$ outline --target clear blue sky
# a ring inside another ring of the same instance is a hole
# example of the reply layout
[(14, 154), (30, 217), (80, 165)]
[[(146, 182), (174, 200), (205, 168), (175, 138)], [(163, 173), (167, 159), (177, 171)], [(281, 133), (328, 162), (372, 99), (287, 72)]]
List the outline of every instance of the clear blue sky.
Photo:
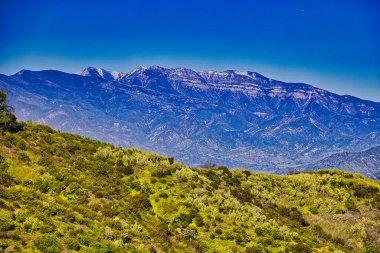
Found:
[(12, 74), (21, 69), (56, 69), (71, 72), (75, 72), (87, 66), (98, 66), (111, 70), (128, 71), (138, 65), (160, 65), (166, 67), (188, 67), (197, 70), (215, 70), (236, 69), (257, 71), (268, 77), (285, 81), (304, 82), (341, 94), (351, 94), (362, 98), (380, 101), (380, 0), (316, 0), (294, 1), (274, 0), (246, 1), (238, 0), (220, 1), (197, 0), (165, 1), (119, 1), (113, 0), (99, 1), (67, 0), (63, 1), (47, 0), (0, 0), (0, 73)]

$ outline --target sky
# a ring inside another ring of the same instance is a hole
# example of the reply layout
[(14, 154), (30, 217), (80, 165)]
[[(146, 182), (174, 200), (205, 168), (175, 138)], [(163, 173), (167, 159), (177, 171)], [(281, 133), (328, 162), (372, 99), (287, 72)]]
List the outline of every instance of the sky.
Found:
[(70, 72), (76, 72), (88, 66), (95, 66), (118, 71), (127, 72), (137, 66), (158, 65), (165, 67), (185, 67), (197, 70), (223, 70), (232, 69), (256, 71), (270, 78), (290, 82), (304, 82), (340, 94), (349, 94), (362, 98), (380, 102), (380, 0), (306, 0), (300, 1), (268, 0), (264, 1), (222, 0), (141, 1), (53, 0), (0, 0), (0, 73), (11, 75), (22, 69), (40, 70), (45, 69), (54, 69)]

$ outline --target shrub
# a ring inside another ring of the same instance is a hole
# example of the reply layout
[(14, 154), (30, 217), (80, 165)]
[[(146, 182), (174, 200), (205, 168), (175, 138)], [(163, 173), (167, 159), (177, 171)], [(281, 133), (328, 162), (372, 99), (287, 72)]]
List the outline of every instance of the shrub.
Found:
[(252, 202), (252, 201), (254, 198), (254, 196), (249, 189), (233, 189), (232, 191), (231, 189), (231, 194), (240, 201), (243, 202)]
[(14, 181), (12, 177), (9, 175), (8, 171), (9, 165), (6, 161), (4, 157), (1, 154), (0, 157), (0, 185), (7, 186), (8, 186), (12, 185)]
[(293, 207), (290, 209), (285, 206), (278, 206), (278, 208), (279, 214), (299, 223), (303, 226), (307, 226), (309, 225), (307, 221), (304, 218), (301, 212), (295, 207)]
[(345, 203), (345, 205), (347, 209), (348, 210), (354, 212), (358, 212), (359, 210), (354, 201), (350, 198), (348, 198)]
[(4, 215), (0, 214), (0, 232), (8, 231), (9, 230), (13, 230), (15, 227), (15, 225), (13, 221), (9, 218)]
[(163, 178), (167, 176), (172, 175), (172, 171), (169, 169), (159, 169), (154, 171), (150, 174), (154, 177), (161, 178)]
[(309, 211), (313, 214), (315, 215), (318, 214), (318, 207), (316, 206), (311, 206), (310, 208), (309, 206)]
[(118, 160), (116, 169), (117, 169), (118, 172), (124, 175), (130, 175), (134, 173), (134, 171), (131, 165), (124, 165), (122, 161), (123, 160)]
[(235, 236), (235, 240), (238, 245), (240, 245), (244, 246), (251, 241), (251, 239), (249, 235), (244, 231), (240, 231), (240, 233), (239, 233)]
[(70, 238), (65, 241), (65, 246), (66, 244), (67, 249), (72, 250), (78, 251), (82, 248), (81, 247), (78, 241), (72, 238)]
[(188, 182), (190, 181), (197, 175), (196, 172), (192, 171), (191, 169), (183, 168), (181, 170), (177, 170), (174, 175), (176, 179), (180, 182)]
[(42, 177), (37, 179), (34, 184), (35, 188), (39, 190), (44, 193), (46, 193), (50, 190), (56, 188), (54, 184), (54, 182), (57, 182), (50, 176), (44, 176)]
[(256, 235), (259, 236), (263, 236), (265, 232), (265, 230), (264, 229), (260, 227), (256, 227), (255, 230)]
[(4, 252), (7, 247), (9, 246), (8, 243), (4, 242), (0, 242), (0, 248), (1, 252)]
[(354, 193), (355, 197), (364, 198), (369, 198), (373, 197), (378, 194), (379, 194), (379, 189), (375, 187), (369, 185), (359, 184), (360, 185), (356, 185), (352, 188), (354, 189)]
[(136, 195), (130, 197), (129, 201), (129, 205), (130, 210), (136, 213), (142, 211), (150, 209), (152, 206), (149, 199), (149, 195), (145, 193), (140, 193)]
[(203, 225), (205, 224), (203, 219), (202, 216), (198, 215), (195, 217), (195, 224), (199, 227), (205, 226)]
[(245, 252), (248, 253), (268, 253), (271, 252), (267, 249), (263, 247), (265, 246), (259, 245), (254, 245), (256, 246), (251, 246), (246, 248)]
[(197, 231), (192, 229), (184, 229), (183, 232), (184, 239), (189, 240), (193, 240), (197, 239)]
[(21, 161), (26, 162), (30, 162), (31, 160), (29, 156), (26, 152), (22, 151), (18, 153), (18, 159)]
[(207, 177), (211, 181), (211, 186), (215, 189), (217, 189), (222, 182), (222, 180), (220, 176), (214, 171), (210, 169), (205, 169), (207, 170), (201, 169), (203, 170), (198, 170), (199, 173)]
[(125, 237), (124, 235), (122, 239), (123, 243), (131, 243), (132, 242), (132, 238), (128, 235), (125, 235)]
[(322, 227), (319, 225), (315, 225), (313, 228), (313, 232), (320, 238), (324, 240), (331, 240), (332, 238), (332, 236), (324, 231)]
[(215, 170), (222, 171), (224, 175), (228, 178), (231, 178), (232, 177), (232, 173), (228, 167), (224, 166), (220, 166)]
[(187, 214), (185, 213), (181, 213), (175, 217), (172, 221), (172, 224), (175, 226), (184, 228), (186, 227), (191, 223), (195, 216), (192, 212), (191, 212)]
[(62, 251), (62, 248), (60, 244), (55, 236), (47, 235), (42, 235), (35, 243), (38, 249), (43, 253), (58, 253)]
[(162, 193), (160, 193), (159, 196), (160, 198), (164, 198), (167, 199), (168, 198), (168, 194), (164, 192)]
[(290, 246), (290, 250), (295, 253), (312, 253), (312, 251), (311, 247), (303, 243), (297, 243), (296, 245), (292, 245)]
[(27, 217), (23, 223), (24, 230), (29, 233), (32, 232), (34, 232), (42, 228), (43, 224), (40, 220), (34, 217), (30, 216), (28, 217)]

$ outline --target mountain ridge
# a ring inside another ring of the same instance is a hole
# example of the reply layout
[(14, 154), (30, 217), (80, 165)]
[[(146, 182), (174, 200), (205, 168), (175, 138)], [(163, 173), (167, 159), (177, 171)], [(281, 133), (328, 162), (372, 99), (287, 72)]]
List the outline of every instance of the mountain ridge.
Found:
[(333, 154), (318, 161), (312, 164), (307, 165), (294, 168), (289, 168), (289, 172), (313, 171), (316, 170), (328, 168), (343, 169), (351, 171), (351, 172), (364, 174), (368, 177), (376, 180), (380, 180), (380, 169), (374, 170), (371, 168), (380, 168), (380, 146), (376, 146), (369, 149), (363, 151), (357, 152), (345, 152)]
[[(261, 79), (267, 80), (275, 82), (279, 82), (283, 84), (293, 85), (297, 85), (305, 87), (309, 87), (323, 92), (327, 92), (343, 98), (347, 98), (356, 99), (368, 102), (375, 103), (380, 103), (372, 100), (362, 98), (348, 94), (340, 94), (328, 91), (327, 89), (320, 88), (314, 85), (309, 84), (301, 82), (286, 82), (275, 79), (269, 78), (257, 72), (247, 70), (247, 71), (240, 70), (236, 69), (224, 70), (220, 71), (214, 70), (201, 70), (197, 71), (189, 68), (181, 67), (168, 68), (155, 65), (151, 65), (147, 66), (139, 66), (127, 72), (114, 71), (110, 71), (99, 67), (95, 67), (91, 66), (85, 68), (81, 71), (74, 72), (74, 73), (57, 70), (50, 69), (42, 70), (35, 70), (23, 69), (11, 75), (0, 74), (0, 75), (9, 77), (18, 75), (23, 72), (37, 72), (56, 71), (57, 73), (72, 74), (87, 77), (97, 78), (102, 79), (108, 81), (118, 81), (122, 80), (132, 74), (146, 70), (159, 70), (174, 71), (179, 70), (190, 71), (199, 75), (202, 77), (209, 75), (221, 75), (236, 74), (242, 76), (247, 76), (253, 80), (256, 75)], [(100, 71), (95, 74), (87, 73), (91, 70)], [(104, 74), (108, 75), (113, 75), (111, 80), (109, 77), (103, 77)]]
[(120, 76), (118, 80), (109, 81), (100, 76), (84, 76), (56, 71), (29, 71), (1, 78), (0, 87), (9, 92), (9, 101), (15, 107), (17, 116), (23, 120), (30, 120), (51, 125), (58, 129), (79, 134), (123, 146), (133, 146), (171, 156), (192, 166), (200, 165), (210, 160), (222, 164), (253, 169), (258, 168), (268, 171), (275, 171), (293, 166), (309, 164), (335, 153), (347, 151), (361, 151), (380, 144), (380, 103), (345, 95), (340, 95), (302, 83), (287, 83), (267, 78), (255, 72), (231, 70), (222, 72), (206, 71), (199, 72), (184, 68), (175, 68), (169, 69), (157, 66), (136, 68)]

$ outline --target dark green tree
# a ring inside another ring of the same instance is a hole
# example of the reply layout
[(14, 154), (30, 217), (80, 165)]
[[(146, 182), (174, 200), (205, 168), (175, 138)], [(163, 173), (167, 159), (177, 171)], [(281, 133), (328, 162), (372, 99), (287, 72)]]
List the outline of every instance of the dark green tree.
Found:
[(4, 92), (0, 90), (0, 130), (4, 131), (15, 132), (20, 131), (22, 128), (22, 124), (18, 123), (16, 118), (14, 114), (14, 109), (6, 104), (6, 102), (7, 94)]

